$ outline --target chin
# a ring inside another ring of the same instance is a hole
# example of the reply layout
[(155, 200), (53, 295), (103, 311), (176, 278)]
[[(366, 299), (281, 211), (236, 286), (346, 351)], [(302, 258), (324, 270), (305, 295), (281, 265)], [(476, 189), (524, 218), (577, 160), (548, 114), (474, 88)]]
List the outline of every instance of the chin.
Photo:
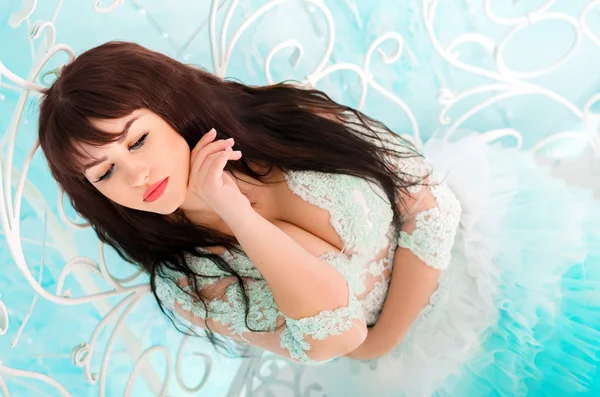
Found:
[(179, 206), (173, 206), (169, 208), (162, 212), (160, 213), (163, 215), (170, 215), (175, 213), (179, 208)]
[(180, 195), (175, 196), (177, 197), (170, 197), (169, 203), (167, 204), (163, 207), (163, 211), (161, 211), (161, 214), (166, 215), (172, 214), (178, 210), (184, 202), (185, 197), (185, 193)]

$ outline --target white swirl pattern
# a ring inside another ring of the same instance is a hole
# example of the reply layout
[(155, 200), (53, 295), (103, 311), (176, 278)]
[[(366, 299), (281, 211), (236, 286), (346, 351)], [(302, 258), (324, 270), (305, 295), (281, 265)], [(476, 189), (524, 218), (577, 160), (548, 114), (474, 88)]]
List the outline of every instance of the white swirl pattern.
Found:
[[(76, 54), (66, 43), (57, 43), (56, 21), (64, 2), (59, 0), (50, 18), (30, 23), (38, 5), (36, 0), (22, 0), (20, 9), (9, 16), (8, 25), (14, 29), (27, 22), (32, 54), (32, 67), (25, 78), (13, 72), (0, 61), (0, 89), (21, 90), (13, 119), (1, 144), (7, 148), (0, 164), (0, 217), (5, 237), (15, 264), (36, 294), (57, 305), (77, 305), (92, 303), (103, 316), (89, 339), (73, 348), (72, 356), (73, 364), (84, 368), (84, 374), (90, 385), (99, 382), (98, 391), (102, 397), (106, 395), (107, 370), (116, 341), (120, 338), (129, 348), (128, 353), (135, 362), (123, 395), (129, 396), (141, 375), (154, 395), (165, 396), (168, 390), (174, 363), (177, 383), (186, 395), (194, 395), (202, 389), (211, 375), (212, 359), (208, 354), (196, 353), (205, 361), (205, 370), (190, 387), (184, 382), (180, 368), (188, 338), (183, 335), (174, 361), (169, 350), (162, 346), (143, 347), (134, 337), (125, 320), (150, 290), (147, 284), (130, 285), (141, 277), (139, 271), (126, 278), (118, 278), (110, 274), (105, 261), (103, 244), (99, 245), (100, 262), (77, 255), (70, 232), (62, 227), (55, 214), (46, 212), (48, 205), (43, 196), (27, 179), (29, 167), (39, 143), (32, 146), (20, 171), (13, 164), (16, 138), (28, 95), (39, 95), (44, 87), (34, 82), (45, 65), (59, 52), (64, 52), (70, 61)], [(529, 80), (555, 71), (567, 63), (586, 39), (600, 48), (600, 34), (594, 31), (589, 23), (593, 12), (600, 12), (600, 0), (589, 1), (578, 16), (553, 11), (555, 0), (550, 0), (524, 15), (513, 17), (497, 16), (492, 0), (480, 1), (486, 16), (496, 24), (511, 28), (499, 41), (480, 32), (466, 32), (444, 42), (438, 35), (435, 24), (440, 0), (421, 0), (422, 18), (431, 44), (446, 63), (464, 72), (489, 80), (459, 92), (453, 87), (444, 87), (439, 90), (438, 100), (442, 107), (438, 116), (440, 125), (449, 125), (446, 137), (450, 136), (474, 115), (507, 98), (534, 95), (546, 97), (562, 105), (586, 125), (598, 126), (600, 94), (592, 95), (581, 108), (559, 93)], [(370, 68), (376, 51), (385, 64), (394, 64), (406, 52), (405, 36), (393, 31), (385, 32), (372, 42), (366, 52), (363, 65), (346, 62), (331, 62), (336, 36), (333, 13), (323, 0), (304, 0), (316, 12), (320, 12), (325, 19), (327, 30), (325, 50), (315, 69), (302, 80), (306, 85), (314, 87), (323, 79), (337, 72), (349, 71), (356, 74), (360, 81), (359, 110), (365, 107), (369, 87), (397, 106), (410, 122), (409, 138), (418, 145), (422, 144), (417, 118), (408, 104), (389, 89), (380, 84)], [(505, 59), (506, 48), (517, 33), (548, 21), (561, 21), (571, 25), (574, 36), (572, 46), (554, 63), (532, 71), (518, 71), (510, 68)], [(26, 263), (20, 231), (21, 203), (27, 201), (40, 219), (44, 219), (47, 232), (60, 242), (59, 250), (67, 260), (59, 277), (55, 294), (42, 287), (41, 276), (37, 281)], [(211, 0), (208, 23), (213, 72), (225, 77), (234, 50), (242, 35), (261, 18), (268, 18), (269, 12), (287, 2), (283, 0), (264, 1), (259, 8), (246, 17), (233, 33), (227, 34), (240, 0), (223, 1)], [(256, 354), (255, 358), (243, 362), (237, 377), (230, 386), (228, 395), (235, 396), (245, 392), (246, 396), (273, 395), (275, 386), (280, 396), (282, 386), (293, 396), (305, 396), (321, 390), (318, 384), (301, 385), (302, 374), (297, 372), (293, 380), (279, 379), (279, 368), (286, 365), (286, 361), (268, 354)], [(45, 374), (13, 368), (0, 361), (0, 390), (5, 397), (10, 396), (10, 388), (4, 377), (36, 379), (63, 396), (73, 396), (65, 387)], [(308, 47), (296, 39), (286, 39), (274, 46), (265, 57), (264, 72), (268, 83), (274, 83), (272, 63), (279, 52), (293, 50), (289, 62), (294, 69), (300, 64)], [(579, 130), (559, 132), (537, 143), (531, 150), (536, 153), (559, 141), (569, 140), (588, 145), (596, 154), (600, 153), (599, 135)], [(488, 69), (463, 61), (459, 49), (470, 44), (480, 46), (493, 56), (495, 69)], [(521, 148), (523, 140), (519, 132), (509, 127), (483, 132), (490, 141), (506, 137), (515, 137), (516, 147)], [(120, 0), (92, 0), (95, 13), (115, 13), (124, 2)], [(488, 93), (492, 96), (469, 108), (453, 119), (448, 113), (474, 96)], [(167, 362), (165, 375), (160, 377), (148, 363), (153, 352), (164, 356)], [(90, 225), (70, 220), (63, 210), (63, 192), (59, 196), (58, 217), (72, 229), (85, 229)], [(74, 298), (70, 290), (63, 290), (65, 282), (71, 274), (87, 293)], [(0, 299), (0, 337), (9, 330), (9, 311)], [(99, 336), (111, 321), (115, 324), (104, 347), (97, 346)], [(103, 352), (99, 371), (92, 371), (92, 360), (98, 349)], [(226, 3), (227, 10), (217, 34), (217, 11)], [(393, 52), (387, 53), (381, 48), (388, 40), (397, 46)], [(110, 306), (105, 299), (119, 296), (120, 302)], [(100, 288), (94, 276), (108, 284), (109, 289)], [(354, 1), (348, 1), (348, 7), (356, 12)], [(13, 179), (17, 179), (14, 198), (12, 194)]]

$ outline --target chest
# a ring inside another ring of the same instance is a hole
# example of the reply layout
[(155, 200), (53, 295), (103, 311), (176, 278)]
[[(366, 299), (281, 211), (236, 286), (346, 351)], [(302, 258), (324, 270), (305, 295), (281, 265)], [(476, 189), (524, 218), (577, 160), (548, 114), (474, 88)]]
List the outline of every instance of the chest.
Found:
[[(273, 224), (286, 233), (313, 255), (318, 256), (331, 252), (341, 253), (348, 257), (359, 251), (366, 254), (374, 253), (381, 249), (385, 244), (393, 214), (386, 196), (382, 189), (375, 188), (364, 180), (348, 175), (327, 174), (309, 171), (280, 174), (281, 183), (258, 188), (249, 188), (244, 192), (254, 204), (254, 209)], [(228, 227), (224, 224), (223, 231), (228, 233)], [(221, 253), (219, 248), (210, 251)]]
[(289, 183), (282, 183), (277, 189), (276, 194), (277, 198), (278, 216), (273, 223), (293, 238), (308, 251), (317, 256), (329, 251), (341, 252), (344, 248), (344, 242), (341, 237), (332, 225), (332, 214), (325, 209), (306, 201), (291, 189)]
[(382, 245), (389, 230), (393, 214), (383, 190), (375, 188), (364, 180), (352, 176), (320, 173), (308, 171), (285, 174), (285, 182), (280, 185), (276, 193), (278, 208), (278, 220), (284, 224), (274, 223), (296, 240), (301, 245), (316, 256), (332, 251), (350, 256), (358, 252), (365, 253), (374, 253)]

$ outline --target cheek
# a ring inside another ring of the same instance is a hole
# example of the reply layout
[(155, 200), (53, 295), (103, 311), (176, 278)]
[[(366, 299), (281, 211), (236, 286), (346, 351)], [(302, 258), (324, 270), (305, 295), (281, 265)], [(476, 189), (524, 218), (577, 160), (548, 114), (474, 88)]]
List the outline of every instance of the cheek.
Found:
[(117, 201), (115, 200), (118, 196), (118, 194), (119, 190), (111, 188), (110, 186), (106, 186), (99, 187), (98, 190), (106, 197), (114, 201)]
[(167, 157), (174, 159), (178, 159), (174, 163), (178, 168), (186, 170), (189, 169), (190, 154), (190, 150), (185, 140), (179, 137), (179, 139), (175, 142), (171, 142), (171, 146), (169, 148), (169, 152)]
[(110, 181), (113, 183), (107, 184), (103, 184), (105, 185), (97, 188), (103, 195), (112, 201), (119, 204), (126, 206), (130, 206), (133, 200), (131, 189), (128, 189), (124, 186), (118, 186), (118, 183), (114, 183), (117, 181)]

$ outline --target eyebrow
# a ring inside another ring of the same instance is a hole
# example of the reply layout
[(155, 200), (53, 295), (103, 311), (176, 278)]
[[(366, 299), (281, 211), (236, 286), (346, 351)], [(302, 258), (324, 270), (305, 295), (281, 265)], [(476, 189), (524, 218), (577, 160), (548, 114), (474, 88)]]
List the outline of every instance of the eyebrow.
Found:
[[(127, 121), (127, 122), (124, 127), (124, 129), (120, 132), (120, 136), (117, 142), (122, 143), (126, 138), (130, 128), (133, 123), (141, 117), (142, 116), (136, 116)], [(103, 162), (108, 158), (106, 156), (103, 157), (95, 160), (85, 165), (84, 164), (83, 172), (88, 171), (86, 170), (99, 164)]]

